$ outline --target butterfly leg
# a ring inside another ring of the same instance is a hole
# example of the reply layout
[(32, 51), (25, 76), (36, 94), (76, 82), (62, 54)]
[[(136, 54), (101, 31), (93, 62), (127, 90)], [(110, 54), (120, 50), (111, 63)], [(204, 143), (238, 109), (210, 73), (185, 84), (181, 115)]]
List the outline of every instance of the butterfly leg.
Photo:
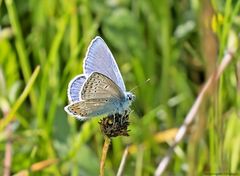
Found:
[(116, 122), (116, 114), (114, 112), (113, 117), (113, 124), (117, 123)]
[(120, 123), (122, 126), (125, 122), (126, 116), (128, 116), (128, 115), (130, 111), (128, 111), (131, 109), (127, 109), (129, 110), (126, 110), (122, 113), (119, 113), (120, 118), (121, 120), (120, 119)]

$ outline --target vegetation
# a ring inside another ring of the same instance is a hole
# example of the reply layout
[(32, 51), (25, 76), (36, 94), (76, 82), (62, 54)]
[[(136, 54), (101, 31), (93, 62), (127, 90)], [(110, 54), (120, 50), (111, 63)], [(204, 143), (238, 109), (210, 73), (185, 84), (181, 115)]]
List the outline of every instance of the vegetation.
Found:
[(129, 136), (113, 137), (107, 155), (105, 166), (105, 175), (109, 176), (117, 174), (125, 148), (129, 145), (125, 166), (123, 170), (124, 175), (146, 176), (154, 174), (160, 161), (168, 152), (177, 130), (183, 123), (186, 116), (199, 93), (210, 76), (215, 73), (217, 67), (227, 53), (232, 53), (233, 59), (220, 78), (206, 95), (194, 120), (188, 128), (187, 135), (175, 148), (170, 162), (163, 174), (168, 175), (179, 175), (240, 174), (240, 120), (239, 116), (240, 98), (240, 67), (238, 46), (240, 23), (240, 1), (230, 0), (194, 1), (156, 0), (150, 1), (112, 0), (74, 0), (66, 1), (62, 0), (40, 1), (29, 0), (25, 1), (0, 0), (0, 165), (0, 175), (24, 174), (37, 175), (75, 175), (88, 176), (99, 175), (100, 161), (104, 138), (101, 132), (99, 124), (100, 118), (96, 118), (83, 122), (67, 116), (63, 108), (67, 105), (67, 87), (70, 80), (75, 76), (83, 71), (82, 62), (91, 39), (98, 35), (104, 39), (110, 48), (119, 66), (128, 90), (132, 89), (137, 98), (132, 107), (133, 111), (130, 115)]

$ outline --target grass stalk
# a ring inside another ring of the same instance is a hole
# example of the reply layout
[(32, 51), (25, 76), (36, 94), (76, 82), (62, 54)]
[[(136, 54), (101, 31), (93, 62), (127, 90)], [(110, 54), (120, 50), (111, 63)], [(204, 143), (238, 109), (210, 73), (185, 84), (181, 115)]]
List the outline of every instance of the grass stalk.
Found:
[(29, 80), (29, 81), (24, 90), (13, 106), (13, 107), (10, 111), (8, 115), (0, 121), (0, 131), (2, 131), (13, 119), (16, 112), (21, 105), (24, 101), (28, 95), (31, 90), (36, 79), (38, 75), (40, 70), (40, 66), (37, 66), (34, 71), (32, 75)]
[(129, 151), (129, 146), (127, 146), (124, 151), (120, 165), (117, 173), (117, 176), (122, 176), (123, 175), (124, 167), (126, 163), (127, 158)]
[[(29, 59), (28, 56), (22, 32), (17, 14), (17, 11), (13, 0), (6, 0), (6, 5), (8, 12), (10, 21), (14, 34), (14, 35), (16, 38), (16, 39), (15, 43), (19, 58), (21, 69), (21, 71), (23, 72), (23, 76), (26, 84), (29, 80), (31, 75), (31, 71), (28, 59)], [(30, 99), (34, 108), (35, 108), (36, 102), (36, 95), (35, 97), (34, 92), (33, 90), (30, 94)]]
[(104, 169), (106, 158), (110, 143), (111, 143), (111, 139), (110, 138), (105, 136), (104, 143), (102, 150), (102, 154), (100, 164), (100, 176), (104, 176)]
[(162, 175), (169, 163), (172, 154), (171, 154), (174, 149), (180, 142), (186, 134), (188, 128), (195, 118), (198, 111), (207, 94), (216, 83), (218, 80), (220, 76), (232, 60), (233, 58), (233, 53), (229, 51), (222, 60), (222, 61), (217, 70), (217, 71), (212, 74), (208, 80), (199, 94), (197, 98), (187, 115), (182, 125), (179, 129), (176, 135), (173, 143), (171, 146), (170, 151), (162, 160), (159, 164), (155, 172), (155, 176), (159, 176)]

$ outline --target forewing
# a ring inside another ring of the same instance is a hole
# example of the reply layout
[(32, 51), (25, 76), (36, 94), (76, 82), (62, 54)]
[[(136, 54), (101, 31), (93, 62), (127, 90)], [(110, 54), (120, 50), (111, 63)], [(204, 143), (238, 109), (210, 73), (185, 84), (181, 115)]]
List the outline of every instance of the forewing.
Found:
[(122, 91), (125, 91), (125, 85), (122, 78), (121, 74), (114, 58), (110, 50), (102, 38), (98, 36), (92, 41), (88, 49), (84, 62), (84, 74), (89, 75), (93, 72), (98, 72), (103, 74), (110, 78), (113, 81), (120, 87)]
[(68, 98), (70, 102), (73, 102), (80, 101), (80, 92), (84, 82), (85, 82), (86, 78), (85, 75), (79, 75), (77, 76), (71, 80), (68, 86)]
[(106, 76), (102, 74), (97, 72), (93, 72), (85, 82), (82, 88), (81, 93), (81, 99), (83, 100), (96, 99), (119, 99), (119, 102), (123, 97), (124, 99), (124, 94), (120, 88), (110, 79)]
[(77, 102), (75, 102), (65, 107), (65, 111), (69, 114), (72, 115), (81, 120), (85, 120), (85, 119), (101, 115), (106, 114), (113, 113), (115, 109), (116, 102), (114, 103), (111, 101), (117, 101), (119, 100), (109, 99), (92, 99), (90, 100), (84, 100)]

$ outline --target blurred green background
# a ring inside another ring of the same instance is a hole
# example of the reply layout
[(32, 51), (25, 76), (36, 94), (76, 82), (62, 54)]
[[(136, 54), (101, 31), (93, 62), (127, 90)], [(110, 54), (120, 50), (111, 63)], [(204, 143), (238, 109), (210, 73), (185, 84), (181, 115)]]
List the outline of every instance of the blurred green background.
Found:
[[(41, 175), (72, 175), (91, 176), (99, 174), (99, 164), (104, 137), (100, 130), (97, 118), (84, 122), (79, 121), (67, 115), (63, 109), (67, 104), (67, 87), (70, 80), (78, 74), (82, 73), (82, 62), (91, 39), (98, 35), (102, 37), (108, 45), (117, 61), (128, 90), (140, 86), (133, 91), (137, 98), (132, 107), (133, 111), (130, 116), (129, 137), (119, 137), (113, 138), (107, 158), (105, 168), (106, 176), (116, 175), (125, 147), (130, 144), (129, 153), (123, 175), (130, 176), (144, 176), (153, 175), (159, 162), (165, 156), (177, 128), (182, 124), (204, 83), (222, 59), (227, 49), (227, 44), (230, 34), (238, 40), (240, 25), (240, 18), (239, 14), (240, 2), (236, 0), (179, 0), (155, 0), (151, 1), (139, 0), (50, 0), (15, 0), (0, 0), (0, 138), (0, 175), (6, 174)], [(240, 73), (239, 52), (236, 51), (234, 60), (226, 70), (212, 93), (206, 98), (201, 107), (194, 122), (191, 126), (186, 137), (174, 151), (173, 157), (164, 175), (203, 175), (209, 173), (240, 173), (240, 120), (239, 116), (240, 98)], [(150, 82), (144, 82), (149, 78)]]

